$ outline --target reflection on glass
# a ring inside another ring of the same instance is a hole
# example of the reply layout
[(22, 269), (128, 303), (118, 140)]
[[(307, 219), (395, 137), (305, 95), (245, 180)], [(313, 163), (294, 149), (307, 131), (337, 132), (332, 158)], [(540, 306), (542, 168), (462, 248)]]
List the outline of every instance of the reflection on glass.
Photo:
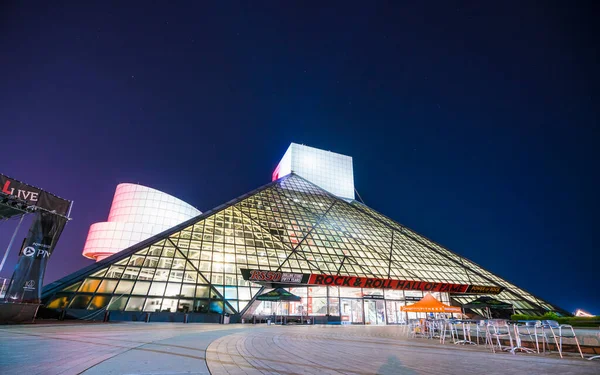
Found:
[(148, 298), (145, 303), (143, 310), (143, 311), (150, 312), (159, 312), (160, 310), (161, 304), (162, 302), (162, 298)]
[(83, 292), (92, 293), (96, 291), (96, 289), (100, 283), (101, 279), (86, 279), (83, 283), (79, 289), (79, 292)]
[(139, 281), (135, 283), (135, 286), (132, 292), (132, 294), (141, 295), (147, 295), (151, 283), (149, 282), (143, 281)]
[(126, 305), (127, 300), (127, 296), (113, 296), (111, 299), (107, 308), (107, 310), (115, 310), (120, 311), (124, 309)]
[(76, 295), (69, 306), (69, 308), (74, 309), (85, 309), (90, 301), (92, 297), (88, 295)]
[(94, 310), (102, 308), (107, 305), (110, 299), (110, 296), (106, 296), (96, 295), (91, 301), (88, 307), (88, 310)]

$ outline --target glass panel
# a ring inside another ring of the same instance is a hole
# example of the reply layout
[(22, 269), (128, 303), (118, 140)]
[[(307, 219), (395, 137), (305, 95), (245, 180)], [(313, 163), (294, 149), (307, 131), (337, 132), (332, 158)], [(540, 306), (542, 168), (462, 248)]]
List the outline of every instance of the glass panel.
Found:
[(169, 278), (169, 281), (173, 281), (182, 282), (183, 280), (183, 276), (184, 272), (181, 270), (171, 270)]
[(194, 297), (195, 291), (195, 285), (187, 284), (183, 284), (181, 291), (181, 296), (186, 297)]
[(372, 296), (370, 295), (381, 296), (383, 297), (383, 290), (381, 289), (367, 288), (363, 288), (363, 295), (367, 295)]
[(395, 299), (399, 300), (404, 299), (404, 296), (403, 291), (399, 290), (386, 289), (384, 290), (385, 298), (388, 299)]
[(108, 278), (113, 278), (120, 279), (124, 271), (125, 267), (121, 266), (111, 266), (105, 277)]
[(196, 283), (197, 281), (197, 272), (193, 271), (186, 271), (184, 277), (183, 281), (189, 283)]
[(154, 278), (155, 281), (167, 281), (170, 271), (168, 270), (163, 270), (157, 269)]
[(361, 298), (362, 296), (362, 292), (361, 288), (354, 288), (342, 287), (344, 288), (340, 288), (340, 296), (343, 297), (352, 297)]
[(247, 300), (251, 299), (251, 295), (250, 288), (248, 287), (238, 287), (238, 296), (240, 299)]
[(189, 313), (188, 312), (192, 311), (193, 307), (193, 300), (191, 299), (180, 299), (179, 302), (177, 310), (177, 312)]
[(211, 301), (210, 304), (209, 308), (209, 312), (216, 313), (220, 314), (223, 313), (223, 302), (221, 301)]
[(70, 305), (69, 304), (69, 308), (74, 309), (85, 309), (90, 301), (92, 297), (88, 295), (77, 295), (72, 301)]
[(174, 259), (172, 265), (172, 269), (178, 269), (183, 270), (185, 266), (185, 260), (183, 259)]
[(151, 256), (147, 257), (146, 258), (143, 264), (144, 267), (155, 268), (158, 266), (159, 258), (157, 257), (149, 257)]
[(108, 268), (105, 268), (90, 275), (90, 277), (96, 277), (100, 278), (103, 277), (106, 272), (107, 272)]
[(151, 282), (141, 281), (136, 282), (136, 283), (134, 288), (132, 294), (143, 295), (147, 295)]
[(237, 287), (225, 287), (224, 294), (224, 298), (227, 299), (236, 299), (238, 298)]
[(78, 282), (62, 290), (65, 292), (74, 292), (78, 289), (82, 282)]
[(164, 296), (178, 296), (180, 293), (181, 285), (183, 284), (175, 283), (168, 283), (167, 286)]
[(50, 302), (46, 307), (52, 309), (61, 309), (66, 307), (69, 300), (69, 296), (59, 296), (61, 297), (57, 297)]
[(161, 311), (168, 312), (176, 312), (178, 304), (178, 300), (176, 299), (165, 298), (163, 301), (162, 307)]
[(124, 310), (127, 300), (127, 296), (114, 296), (116, 297), (112, 297), (108, 306), (107, 310), (116, 310), (120, 311)]
[(209, 286), (205, 286), (199, 285), (196, 289), (196, 297), (199, 298), (208, 298), (209, 296), (210, 287)]
[(339, 304), (339, 299), (337, 298), (329, 298), (329, 315), (334, 316), (338, 316), (340, 315)]
[(127, 267), (122, 276), (123, 279), (130, 279), (134, 280), (138, 278), (138, 274), (140, 273), (140, 268), (134, 267)]
[(143, 297), (131, 297), (128, 302), (125, 310), (128, 311), (141, 311), (144, 303), (145, 298)]
[(364, 308), (365, 320), (365, 324), (369, 324), (376, 325), (377, 323), (377, 313), (375, 303), (375, 301), (369, 300), (364, 300)]
[[(342, 321), (348, 321), (351, 323), (363, 323), (363, 308), (361, 299), (344, 299), (343, 297), (340, 301), (340, 309)], [(343, 288), (339, 291), (342, 292)]]
[(101, 283), (97, 290), (97, 293), (112, 293), (116, 286), (117, 286), (118, 280), (114, 280), (106, 279), (101, 282)]
[(135, 266), (139, 266), (139, 267), (143, 266), (144, 261), (145, 257), (142, 255), (143, 256), (137, 255), (132, 255), (132, 256), (129, 262), (129, 265)]
[(166, 287), (166, 283), (164, 282), (153, 282), (150, 288), (148, 295), (159, 296), (163, 296)]
[(404, 293), (405, 297), (415, 297), (422, 298), (423, 296), (423, 292), (421, 291), (417, 291), (405, 290)]
[(311, 297), (326, 297), (327, 295), (327, 287), (309, 287), (308, 290), (308, 296)]
[(339, 295), (339, 287), (337, 286), (330, 286), (328, 287), (329, 291), (329, 297), (338, 297)]
[(241, 300), (237, 303), (239, 303), (239, 308), (238, 312), (240, 312), (246, 307), (249, 302), (250, 301), (243, 301)]
[(210, 306), (209, 300), (195, 300), (194, 307), (194, 312), (205, 313), (207, 313), (209, 310), (209, 304)]
[(115, 291), (114, 290), (114, 294), (119, 294), (119, 295), (123, 294), (127, 294), (131, 293), (131, 291), (134, 285), (134, 281), (121, 280), (118, 285)]
[(81, 287), (79, 288), (79, 292), (86, 292), (91, 293), (95, 292), (97, 288), (101, 281), (100, 279), (86, 279), (83, 283)]
[(145, 303), (143, 310), (143, 311), (150, 312), (157, 312), (161, 311), (162, 298), (148, 298)]
[(235, 310), (237, 311), (238, 307), (238, 305), (237, 300), (229, 300), (227, 301), (230, 306)]
[(146, 268), (142, 268), (138, 276), (138, 280), (152, 280), (154, 277), (155, 273), (155, 269)]
[(298, 296), (302, 298), (306, 298), (308, 289), (307, 287), (293, 287), (295, 288), (290, 288), (290, 292), (293, 294)]
[(111, 296), (108, 296), (96, 295), (92, 300), (89, 306), (88, 305), (88, 310), (94, 310), (102, 308), (108, 304), (110, 297)]

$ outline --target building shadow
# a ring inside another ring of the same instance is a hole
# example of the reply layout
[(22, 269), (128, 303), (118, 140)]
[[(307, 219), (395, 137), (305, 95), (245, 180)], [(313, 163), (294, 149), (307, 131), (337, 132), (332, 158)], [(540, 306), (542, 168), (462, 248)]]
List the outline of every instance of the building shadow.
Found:
[(417, 373), (412, 369), (404, 366), (400, 360), (395, 356), (392, 355), (388, 357), (387, 362), (380, 367), (376, 373), (378, 375), (416, 375)]

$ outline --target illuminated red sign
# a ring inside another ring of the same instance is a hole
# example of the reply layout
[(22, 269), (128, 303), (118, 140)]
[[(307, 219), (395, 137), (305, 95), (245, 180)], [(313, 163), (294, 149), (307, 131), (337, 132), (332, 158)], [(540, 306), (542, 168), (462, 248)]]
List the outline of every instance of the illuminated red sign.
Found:
[(437, 292), (460, 293), (498, 294), (505, 288), (497, 286), (484, 286), (464, 284), (402, 280), (372, 278), (351, 276), (306, 274), (292, 273), (277, 271), (252, 270), (242, 269), (242, 274), (245, 280), (257, 282), (267, 282), (285, 284), (323, 285), (332, 286), (363, 288), (376, 288), (398, 290), (413, 290)]

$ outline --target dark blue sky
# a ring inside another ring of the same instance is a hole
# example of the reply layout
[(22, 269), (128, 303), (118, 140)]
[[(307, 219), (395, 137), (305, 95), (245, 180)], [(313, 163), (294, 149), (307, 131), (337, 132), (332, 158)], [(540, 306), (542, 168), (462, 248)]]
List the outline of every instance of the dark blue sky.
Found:
[[(156, 5), (149, 2), (12, 2), (0, 4), (0, 80), (1, 172), (75, 201), (72, 217), (48, 266), (47, 283), (91, 263), (80, 255), (90, 224), (106, 219), (116, 183), (138, 182), (177, 196), (205, 211), (270, 181), (270, 175), (290, 141), (354, 156), (356, 187), (367, 204), (531, 292), (566, 309), (584, 308), (600, 315), (598, 229), (599, 86), (597, 6), (592, 3), (470, 2), (386, 3), (320, 2), (196, 2)], [(0, 224), (1, 247), (8, 243), (10, 223)], [(14, 252), (2, 276), (9, 277), (17, 258)]]

